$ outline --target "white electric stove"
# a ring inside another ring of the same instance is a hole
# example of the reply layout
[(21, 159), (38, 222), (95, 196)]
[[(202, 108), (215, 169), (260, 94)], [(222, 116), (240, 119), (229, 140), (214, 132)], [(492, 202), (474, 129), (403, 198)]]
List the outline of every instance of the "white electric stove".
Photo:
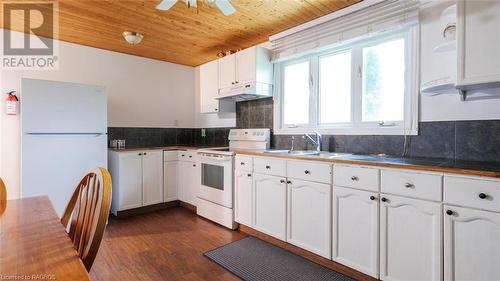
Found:
[(231, 129), (229, 135), (229, 147), (201, 149), (197, 151), (200, 156), (201, 168), (201, 183), (198, 197), (197, 214), (220, 224), (231, 229), (235, 229), (237, 225), (234, 221), (233, 202), (234, 178), (233, 180), (235, 150), (264, 150), (269, 149), (270, 143), (270, 129)]

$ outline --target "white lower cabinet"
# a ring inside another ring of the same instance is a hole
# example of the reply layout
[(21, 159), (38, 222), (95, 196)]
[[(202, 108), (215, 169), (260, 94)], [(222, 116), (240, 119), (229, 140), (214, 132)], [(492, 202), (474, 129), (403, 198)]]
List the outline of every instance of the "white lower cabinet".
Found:
[(353, 189), (334, 186), (333, 193), (333, 229), (332, 238), (333, 244), (332, 251), (332, 259), (337, 262), (357, 270), (378, 279), (379, 275), (379, 202), (378, 193), (357, 190)]
[(136, 151), (128, 152), (130, 151), (111, 151), (109, 155), (109, 167), (113, 181), (113, 194), (111, 210), (115, 215), (120, 211), (146, 206), (163, 202), (163, 151), (148, 150), (144, 152)]
[(236, 170), (234, 183), (235, 183), (235, 221), (241, 224), (248, 226), (253, 226), (253, 177), (251, 172), (246, 171)]
[(179, 199), (178, 194), (178, 170), (179, 161), (165, 161), (163, 166), (164, 172), (164, 202), (169, 202), (174, 201)]
[(143, 174), (142, 178), (143, 182), (143, 204), (144, 206), (161, 203), (163, 202), (163, 171), (162, 167), (163, 161), (163, 151), (152, 151), (150, 152), (144, 152), (143, 155), (142, 166)]
[(253, 173), (254, 181), (254, 196), (255, 200), (254, 207), (254, 228), (262, 232), (282, 240), (286, 240), (286, 203), (287, 199), (286, 194), (286, 178), (282, 177)]
[(444, 279), (448, 281), (491, 281), (500, 279), (500, 213), (444, 205)]
[(429, 281), (434, 281), (442, 280), (442, 224), (441, 205), (440, 203), (381, 194), (380, 219), (380, 280)]
[(288, 231), (287, 232), (287, 241), (292, 244), (305, 249), (329, 259), (331, 258), (331, 185), (294, 179), (289, 179), (287, 183), (287, 203), (288, 207), (287, 218)]
[(110, 157), (110, 168), (112, 173), (113, 185), (113, 204), (113, 212), (116, 216), (118, 210), (119, 211), (140, 207), (143, 205), (142, 176), (142, 153), (132, 152), (126, 152), (122, 153), (113, 153), (112, 157)]
[(197, 203), (197, 195), (201, 180), (201, 171), (198, 163), (189, 161), (179, 161), (178, 172), (178, 184), (179, 200), (190, 204), (196, 207)]

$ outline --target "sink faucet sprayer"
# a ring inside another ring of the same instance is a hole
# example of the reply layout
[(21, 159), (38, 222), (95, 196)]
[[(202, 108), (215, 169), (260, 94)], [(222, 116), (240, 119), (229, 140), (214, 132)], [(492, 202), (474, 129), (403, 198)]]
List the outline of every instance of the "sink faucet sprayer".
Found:
[(316, 140), (313, 139), (310, 135), (311, 134), (306, 133), (303, 135), (303, 139), (305, 139), (311, 143), (316, 146), (316, 150), (319, 154), (321, 151), (322, 139), (322, 135), (317, 131), (313, 131), (316, 136)]

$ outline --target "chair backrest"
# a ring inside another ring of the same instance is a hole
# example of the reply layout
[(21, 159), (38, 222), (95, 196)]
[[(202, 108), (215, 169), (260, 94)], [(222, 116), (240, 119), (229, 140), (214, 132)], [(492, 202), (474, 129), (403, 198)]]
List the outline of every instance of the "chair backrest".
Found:
[(6, 187), (2, 179), (0, 177), (0, 214), (1, 216), (4, 212), (6, 208), (7, 203), (6, 200), (7, 196), (7, 192)]
[(103, 168), (95, 168), (87, 173), (78, 184), (67, 206), (61, 219), (61, 222), (66, 229), (75, 247), (87, 270), (89, 271), (97, 254), (104, 232), (109, 214), (111, 202), (112, 186), (111, 177), (108, 171)]

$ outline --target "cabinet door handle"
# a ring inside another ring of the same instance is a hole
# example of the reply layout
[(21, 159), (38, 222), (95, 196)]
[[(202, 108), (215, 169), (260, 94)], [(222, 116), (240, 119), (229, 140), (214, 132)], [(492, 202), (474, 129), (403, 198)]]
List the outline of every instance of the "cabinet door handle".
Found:
[(268, 165), (265, 166), (266, 169), (270, 169), (271, 167)]
[(382, 202), (386, 202), (389, 200), (387, 198), (383, 197), (381, 199)]
[(372, 201), (376, 199), (376, 197), (372, 195), (373, 196), (368, 197), (371, 199), (369, 200), (373, 200)]
[(217, 107), (216, 109), (215, 107), (214, 111), (218, 111)]
[(455, 213), (451, 210), (447, 210), (446, 213), (446, 214), (451, 216), (452, 215)]
[(248, 177), (251, 177), (253, 175), (251, 174), (247, 174)]
[(193, 167), (196, 167), (196, 164), (193, 164)]
[(142, 153), (137, 154), (140, 156), (142, 156)]
[(244, 162), (240, 162), (240, 165), (245, 165), (245, 163)]
[(305, 170), (304, 173), (306, 174), (310, 174), (310, 171), (309, 170)]
[(283, 178), (282, 180), (281, 178), (280, 183), (285, 183), (286, 182)]
[(236, 84), (234, 83), (236, 82), (231, 82), (232, 85)]
[(488, 195), (484, 193), (481, 193), (477, 196), (481, 199), (485, 199), (489, 196)]
[(147, 155), (147, 153), (145, 153), (142, 155)]
[(292, 184), (292, 182), (288, 180), (287, 183), (288, 184)]
[(192, 155), (190, 155), (189, 158), (192, 158)]
[(405, 187), (408, 188), (413, 188), (416, 186), (414, 184), (410, 183), (405, 183)]
[(352, 176), (351, 179), (353, 181), (359, 181), (359, 178), (356, 176)]
[(235, 81), (235, 84), (238, 84), (239, 82), (240, 81)]
[(180, 156), (185, 157), (185, 155), (183, 154)]

